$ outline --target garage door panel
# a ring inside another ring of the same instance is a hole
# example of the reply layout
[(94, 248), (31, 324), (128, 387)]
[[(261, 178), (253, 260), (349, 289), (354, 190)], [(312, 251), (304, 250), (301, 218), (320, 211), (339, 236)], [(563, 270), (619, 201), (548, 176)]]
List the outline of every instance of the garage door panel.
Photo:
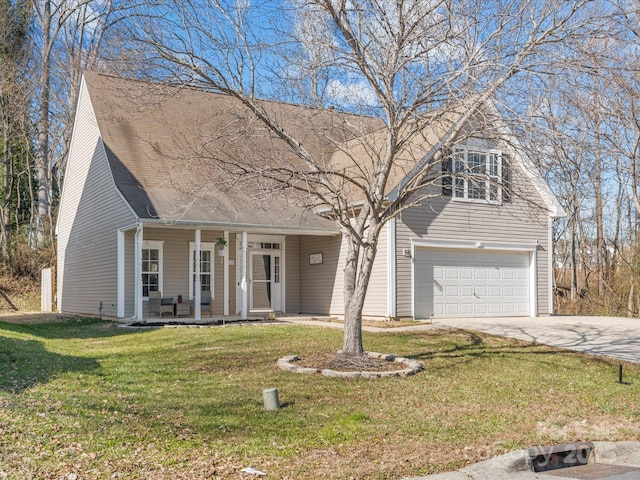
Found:
[(445, 279), (458, 279), (460, 275), (460, 272), (458, 268), (454, 267), (447, 267), (445, 270)]
[(468, 268), (462, 267), (460, 270), (460, 274), (459, 278), (464, 280), (465, 279), (469, 280), (474, 278), (474, 272), (473, 268)]
[(460, 306), (460, 315), (465, 316), (469, 316), (474, 314), (474, 307), (473, 303), (462, 303)]
[(474, 287), (470, 285), (461, 285), (460, 288), (460, 296), (465, 297), (470, 297), (474, 295)]
[(515, 313), (518, 315), (527, 315), (528, 313), (529, 307), (528, 303), (517, 303)]
[(506, 303), (502, 304), (502, 309), (503, 307), (502, 313), (505, 314), (510, 315), (515, 313), (516, 309), (515, 310), (515, 305), (511, 303)]
[(494, 315), (500, 315), (502, 312), (502, 307), (501, 303), (497, 303), (493, 302), (491, 303), (487, 303), (487, 309), (489, 314)]
[(414, 262), (414, 303), (416, 318), (427, 318), (432, 315), (439, 316), (477, 316), (528, 315), (530, 306), (529, 296), (530, 292), (529, 254), (512, 252), (462, 251), (416, 248)]
[(501, 296), (502, 291), (500, 285), (489, 285), (488, 288), (488, 297), (492, 297), (497, 298)]
[(447, 303), (449, 304), (445, 304), (445, 308), (444, 310), (446, 315), (451, 316), (457, 316), (460, 314), (459, 311), (459, 305), (457, 304), (453, 304)]

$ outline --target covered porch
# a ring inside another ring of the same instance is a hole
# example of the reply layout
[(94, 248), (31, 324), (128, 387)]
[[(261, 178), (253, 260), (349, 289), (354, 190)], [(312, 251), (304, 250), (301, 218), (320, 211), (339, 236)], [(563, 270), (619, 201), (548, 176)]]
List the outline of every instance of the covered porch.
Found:
[(221, 322), (271, 318), (277, 315), (301, 313), (298, 292), (299, 252), (300, 238), (304, 236), (335, 237), (335, 232), (324, 230), (287, 229), (271, 230), (263, 228), (243, 229), (222, 229), (213, 225), (169, 224), (163, 221), (146, 221), (118, 231), (117, 278), (117, 316), (119, 321), (126, 323), (181, 323), (208, 324)]

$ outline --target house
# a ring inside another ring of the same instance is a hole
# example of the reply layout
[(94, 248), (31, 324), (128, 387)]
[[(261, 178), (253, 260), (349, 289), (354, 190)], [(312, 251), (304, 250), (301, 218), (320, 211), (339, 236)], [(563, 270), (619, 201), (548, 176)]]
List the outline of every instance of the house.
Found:
[[(261, 124), (234, 99), (220, 94), (120, 78), (89, 72), (83, 76), (58, 215), (57, 307), (60, 312), (114, 317), (120, 321), (147, 320), (160, 316), (149, 299), (155, 291), (175, 304), (173, 312), (199, 320), (207, 315), (247, 317), (272, 313), (343, 315), (342, 278), (345, 250), (336, 224), (311, 213), (308, 206), (288, 195), (261, 197), (260, 166), (271, 161), (296, 162), (296, 158), (269, 135), (260, 135)], [(456, 147), (454, 164), (440, 194), (424, 205), (413, 206), (388, 223), (382, 232), (363, 315), (381, 318), (451, 316), (534, 316), (552, 313), (551, 221), (565, 212), (529, 161), (497, 140), (471, 139)], [(358, 135), (372, 135), (379, 127), (378, 120), (326, 110), (316, 110), (275, 102), (265, 102), (266, 108), (301, 136), (306, 148), (318, 158), (334, 161)], [(456, 173), (461, 165), (484, 162), (498, 174), (509, 155), (513, 175), (541, 208), (535, 208), (521, 197), (504, 198), (498, 189), (482, 188)], [(229, 169), (245, 168), (246, 183), (235, 185)], [(223, 170), (212, 166), (211, 158), (228, 163)], [(202, 299), (211, 297), (211, 305), (201, 306)], [(186, 305), (178, 308), (178, 296)]]

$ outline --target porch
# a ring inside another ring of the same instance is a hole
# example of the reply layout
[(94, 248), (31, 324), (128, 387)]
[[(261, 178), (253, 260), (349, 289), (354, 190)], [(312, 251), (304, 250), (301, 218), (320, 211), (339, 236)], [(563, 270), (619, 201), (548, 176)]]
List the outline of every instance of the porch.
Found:
[[(296, 314), (302, 311), (299, 292), (301, 243), (303, 238), (339, 245), (339, 239), (334, 232), (322, 231), (287, 232), (261, 231), (234, 231), (211, 228), (194, 228), (193, 224), (187, 225), (168, 225), (164, 222), (145, 222), (118, 232), (117, 317), (121, 323), (172, 323), (207, 324), (271, 318), (285, 313)], [(164, 302), (160, 309), (154, 304), (156, 295)]]

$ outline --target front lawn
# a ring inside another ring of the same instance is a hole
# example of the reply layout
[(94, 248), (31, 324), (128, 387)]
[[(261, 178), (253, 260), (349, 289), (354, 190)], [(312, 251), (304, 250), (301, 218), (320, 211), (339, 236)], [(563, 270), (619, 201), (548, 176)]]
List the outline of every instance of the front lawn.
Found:
[[(151, 479), (250, 478), (239, 469), (252, 466), (273, 479), (390, 479), (449, 470), (518, 448), (580, 440), (636, 440), (640, 432), (640, 370), (637, 366), (625, 365), (626, 385), (617, 383), (618, 363), (464, 331), (365, 334), (366, 349), (420, 359), (427, 369), (414, 377), (367, 380), (349, 380), (293, 374), (276, 369), (277, 358), (287, 355), (335, 351), (341, 344), (341, 332), (330, 329), (288, 325), (216, 328), (170, 328), (147, 330), (118, 329), (109, 323), (87, 320), (23, 326), (0, 322), (0, 479)], [(284, 408), (274, 413), (263, 410), (262, 390), (276, 386)]]

